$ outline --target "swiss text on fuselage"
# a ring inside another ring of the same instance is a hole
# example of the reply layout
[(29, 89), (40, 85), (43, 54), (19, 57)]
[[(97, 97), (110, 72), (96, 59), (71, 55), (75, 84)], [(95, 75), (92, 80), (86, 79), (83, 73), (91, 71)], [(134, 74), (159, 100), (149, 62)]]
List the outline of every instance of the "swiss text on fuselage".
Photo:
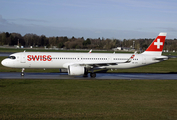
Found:
[(51, 61), (52, 60), (51, 55), (28, 55), (27, 58), (28, 61)]

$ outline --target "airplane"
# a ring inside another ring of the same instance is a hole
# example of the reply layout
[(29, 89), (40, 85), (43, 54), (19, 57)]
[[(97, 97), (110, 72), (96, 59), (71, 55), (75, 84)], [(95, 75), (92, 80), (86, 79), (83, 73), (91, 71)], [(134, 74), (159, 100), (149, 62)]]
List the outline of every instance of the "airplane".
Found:
[(95, 78), (97, 74), (93, 71), (95, 70), (102, 69), (125, 69), (138, 67), (147, 65), (160, 62), (168, 59), (168, 56), (162, 56), (162, 52), (166, 36), (167, 33), (163, 33), (161, 32), (157, 37), (144, 52), (140, 54), (134, 53), (135, 54), (121, 53), (90, 53), (92, 54), (84, 53), (77, 53), (55, 52), (27, 52), (25, 51), (12, 54), (7, 58), (3, 60), (2, 60), (1, 64), (4, 66), (14, 68), (22, 68), (21, 75), (24, 76), (24, 70), (28, 68), (44, 68), (44, 69), (48, 68), (67, 69), (68, 75), (83, 75), (84, 77), (88, 77), (88, 71), (92, 71), (90, 73), (90, 77)]

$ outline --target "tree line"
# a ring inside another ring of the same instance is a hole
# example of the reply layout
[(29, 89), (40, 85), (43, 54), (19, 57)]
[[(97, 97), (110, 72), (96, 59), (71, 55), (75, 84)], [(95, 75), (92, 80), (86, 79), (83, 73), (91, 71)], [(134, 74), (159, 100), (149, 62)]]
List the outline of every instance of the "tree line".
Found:
[[(2, 32), (1, 34), (0, 32), (0, 44), (1, 46), (5, 45), (12, 46), (17, 45), (27, 47), (33, 46), (34, 47), (42, 47), (47, 46), (45, 47), (50, 48), (54, 46), (58, 48), (73, 49), (98, 49), (109, 50), (113, 48), (120, 47), (135, 48), (133, 49), (140, 50), (145, 50), (155, 38), (151, 39), (146, 38), (142, 39), (127, 39), (121, 40), (117, 39), (101, 38), (92, 39), (90, 38), (84, 39), (84, 37), (79, 38), (75, 38), (74, 36), (71, 38), (66, 37), (68, 36), (54, 37), (47, 37), (44, 35), (39, 36), (35, 34), (25, 34), (23, 37), (21, 34), (17, 33)], [(164, 49), (166, 50), (173, 51), (173, 50), (177, 51), (177, 39), (167, 39), (165, 43)]]

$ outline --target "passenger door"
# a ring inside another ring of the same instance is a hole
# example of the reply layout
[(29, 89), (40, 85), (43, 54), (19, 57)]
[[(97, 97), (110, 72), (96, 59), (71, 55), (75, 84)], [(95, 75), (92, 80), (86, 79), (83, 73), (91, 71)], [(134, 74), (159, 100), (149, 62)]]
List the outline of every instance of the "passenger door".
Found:
[(21, 54), (20, 59), (21, 64), (22, 63), (26, 63), (26, 53), (25, 52)]

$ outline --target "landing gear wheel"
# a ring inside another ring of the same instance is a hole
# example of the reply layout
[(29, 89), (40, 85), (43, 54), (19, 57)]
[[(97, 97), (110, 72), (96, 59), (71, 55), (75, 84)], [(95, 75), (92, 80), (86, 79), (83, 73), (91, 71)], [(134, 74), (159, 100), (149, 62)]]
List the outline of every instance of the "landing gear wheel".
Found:
[(21, 72), (21, 76), (24, 76), (24, 72)]
[(22, 68), (21, 76), (24, 76), (24, 72), (25, 68)]
[(96, 76), (96, 73), (90, 73), (90, 77), (93, 78), (97, 77)]

